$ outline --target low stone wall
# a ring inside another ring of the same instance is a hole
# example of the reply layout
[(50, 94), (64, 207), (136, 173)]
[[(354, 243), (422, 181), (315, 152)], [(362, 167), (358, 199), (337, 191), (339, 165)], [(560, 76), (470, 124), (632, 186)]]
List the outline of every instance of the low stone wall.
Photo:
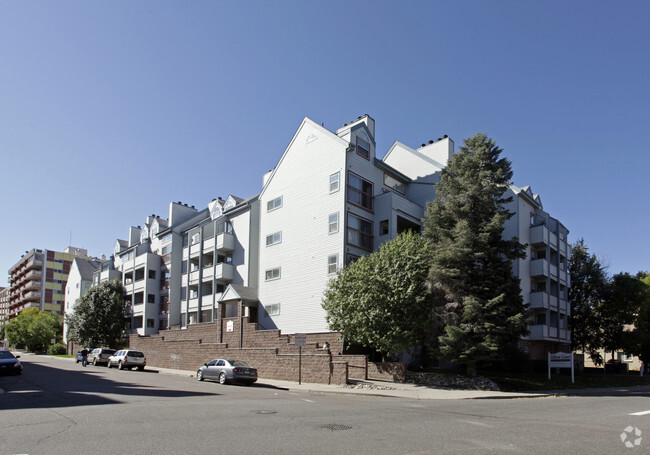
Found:
[(406, 382), (406, 363), (400, 362), (369, 362), (367, 370), (368, 379), (382, 380), (396, 382)]
[[(207, 323), (192, 325), (185, 329), (173, 328), (152, 336), (130, 335), (130, 347), (145, 352), (148, 366), (194, 371), (207, 362), (215, 358), (231, 358), (245, 361), (258, 369), (258, 376), (262, 378), (298, 381), (300, 376), (303, 382), (335, 384), (346, 384), (349, 377), (366, 379), (367, 356), (351, 356), (337, 355), (342, 349), (342, 342), (338, 333), (332, 332), (307, 334), (307, 345), (300, 349), (294, 345), (294, 335), (282, 335), (279, 330), (258, 330), (257, 324), (248, 322), (248, 318), (243, 318), (243, 331), (239, 332), (239, 319), (233, 319), (233, 331), (219, 333), (219, 323)], [(329, 349), (322, 349), (325, 342), (329, 343)]]

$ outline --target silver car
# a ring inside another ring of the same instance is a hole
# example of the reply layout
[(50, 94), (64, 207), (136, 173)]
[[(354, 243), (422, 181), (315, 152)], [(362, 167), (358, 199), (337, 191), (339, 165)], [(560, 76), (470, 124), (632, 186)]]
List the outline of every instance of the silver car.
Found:
[(250, 385), (257, 381), (257, 369), (252, 367), (244, 361), (237, 360), (215, 359), (201, 366), (197, 371), (197, 380), (202, 381), (205, 379), (217, 379), (222, 384), (229, 382), (238, 382)]
[(130, 370), (134, 367), (141, 371), (146, 367), (146, 358), (142, 352), (135, 350), (127, 349), (125, 350), (120, 350), (108, 358), (107, 367), (117, 366), (119, 370), (126, 369)]
[(115, 350), (104, 348), (96, 348), (91, 351), (87, 358), (89, 363), (95, 366), (102, 364), (104, 365), (108, 363), (108, 358), (116, 352)]

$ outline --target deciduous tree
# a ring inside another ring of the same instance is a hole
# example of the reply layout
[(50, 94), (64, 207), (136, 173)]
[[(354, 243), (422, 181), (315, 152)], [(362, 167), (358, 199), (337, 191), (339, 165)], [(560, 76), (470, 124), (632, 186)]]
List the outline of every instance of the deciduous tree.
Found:
[(60, 338), (62, 334), (62, 327), (56, 316), (48, 312), (43, 312), (36, 308), (30, 308), (23, 311), (6, 326), (6, 336), (10, 343), (17, 346), (24, 346), (31, 351), (44, 351), (51, 343), (52, 339)]
[(385, 355), (395, 354), (410, 346), (421, 346), (430, 322), (431, 311), (430, 294), (426, 284), (427, 273), (429, 265), (427, 243), (419, 234), (407, 231), (380, 246), (378, 250), (366, 257), (362, 257), (340, 271), (335, 279), (331, 280), (324, 294), (323, 307), (327, 311), (326, 318), (331, 330), (340, 331), (347, 342), (357, 343), (363, 346), (373, 348)]
[(66, 315), (66, 322), (68, 326), (68, 339), (87, 346), (101, 346), (113, 348), (120, 347), (123, 343), (125, 331), (128, 327), (128, 321), (126, 317), (126, 308), (122, 283), (118, 279), (102, 283), (89, 289), (77, 302), (72, 315)]

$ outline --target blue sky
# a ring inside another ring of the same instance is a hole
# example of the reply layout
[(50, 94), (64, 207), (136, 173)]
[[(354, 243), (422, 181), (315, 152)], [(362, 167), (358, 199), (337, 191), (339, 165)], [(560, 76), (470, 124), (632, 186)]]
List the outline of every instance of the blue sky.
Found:
[[(61, 251), (70, 244), (88, 249), (91, 256), (110, 255), (116, 238), (126, 238), (129, 226), (143, 224), (146, 216), (154, 213), (166, 217), (169, 201), (180, 201), (203, 208), (216, 196), (250, 197), (260, 191), (263, 174), (274, 167), (304, 116), (333, 130), (366, 113), (376, 119), (378, 156), (382, 156), (396, 139), (413, 147), (447, 133), (459, 146), (466, 137), (482, 131), (495, 140), (513, 164), (514, 183), (540, 194), (545, 208), (571, 231), (570, 242), (582, 238), (613, 273), (650, 270), (649, 210), (650, 40), (650, 3), (639, 1), (612, 2), (598, 1), (545, 2), (523, 1), (251, 1), (36, 1), (0, 3), (0, 138), (2, 214), (0, 225), (0, 270), (7, 271), (27, 249), (46, 248)], [(7, 273), (0, 273), (0, 286), (7, 285)]]

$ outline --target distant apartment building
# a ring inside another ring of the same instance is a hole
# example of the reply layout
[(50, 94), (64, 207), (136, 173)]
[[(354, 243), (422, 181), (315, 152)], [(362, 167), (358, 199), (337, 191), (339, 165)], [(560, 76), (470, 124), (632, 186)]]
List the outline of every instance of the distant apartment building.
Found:
[[(78, 300), (92, 286), (94, 273), (101, 267), (102, 261), (92, 259), (74, 258), (70, 270), (65, 288), (65, 299), (64, 314), (68, 315), (73, 313)], [(67, 336), (68, 328), (64, 320), (63, 333), (63, 340), (67, 345), (68, 341)]]
[[(123, 281), (130, 308), (132, 333), (148, 335), (173, 326), (181, 327), (245, 315), (261, 329), (280, 329), (285, 333), (316, 333), (329, 331), (321, 304), (323, 292), (338, 270), (358, 258), (375, 250), (384, 242), (409, 229), (420, 232), (426, 204), (435, 198), (435, 186), (454, 151), (454, 143), (446, 135), (413, 148), (396, 141), (381, 160), (377, 158), (374, 120), (366, 114), (333, 132), (307, 118), (303, 120), (275, 167), (263, 177), (260, 193), (247, 199), (232, 196), (215, 199), (202, 210), (180, 203), (171, 203), (168, 219), (153, 215), (146, 218), (144, 226), (130, 227), (128, 240), (116, 240), (112, 259), (95, 272), (95, 284), (116, 276)], [(513, 201), (509, 208), (515, 215), (505, 226), (504, 236), (518, 236), (528, 247), (526, 259), (515, 261), (512, 272), (521, 279), (521, 291), (525, 302), (530, 303), (535, 315), (530, 335), (522, 341), (522, 347), (537, 357), (568, 346), (567, 318), (570, 310), (567, 301), (568, 276), (567, 267), (568, 248), (566, 227), (543, 210), (540, 199), (528, 189), (511, 186)]]
[(72, 263), (75, 258), (88, 258), (87, 250), (69, 246), (62, 252), (44, 249), (34, 249), (27, 251), (15, 265), (9, 269), (9, 305), (8, 318), (13, 319), (21, 312), (29, 308), (38, 308), (42, 311), (50, 312), (58, 316), (62, 321), (64, 312), (65, 288)]

